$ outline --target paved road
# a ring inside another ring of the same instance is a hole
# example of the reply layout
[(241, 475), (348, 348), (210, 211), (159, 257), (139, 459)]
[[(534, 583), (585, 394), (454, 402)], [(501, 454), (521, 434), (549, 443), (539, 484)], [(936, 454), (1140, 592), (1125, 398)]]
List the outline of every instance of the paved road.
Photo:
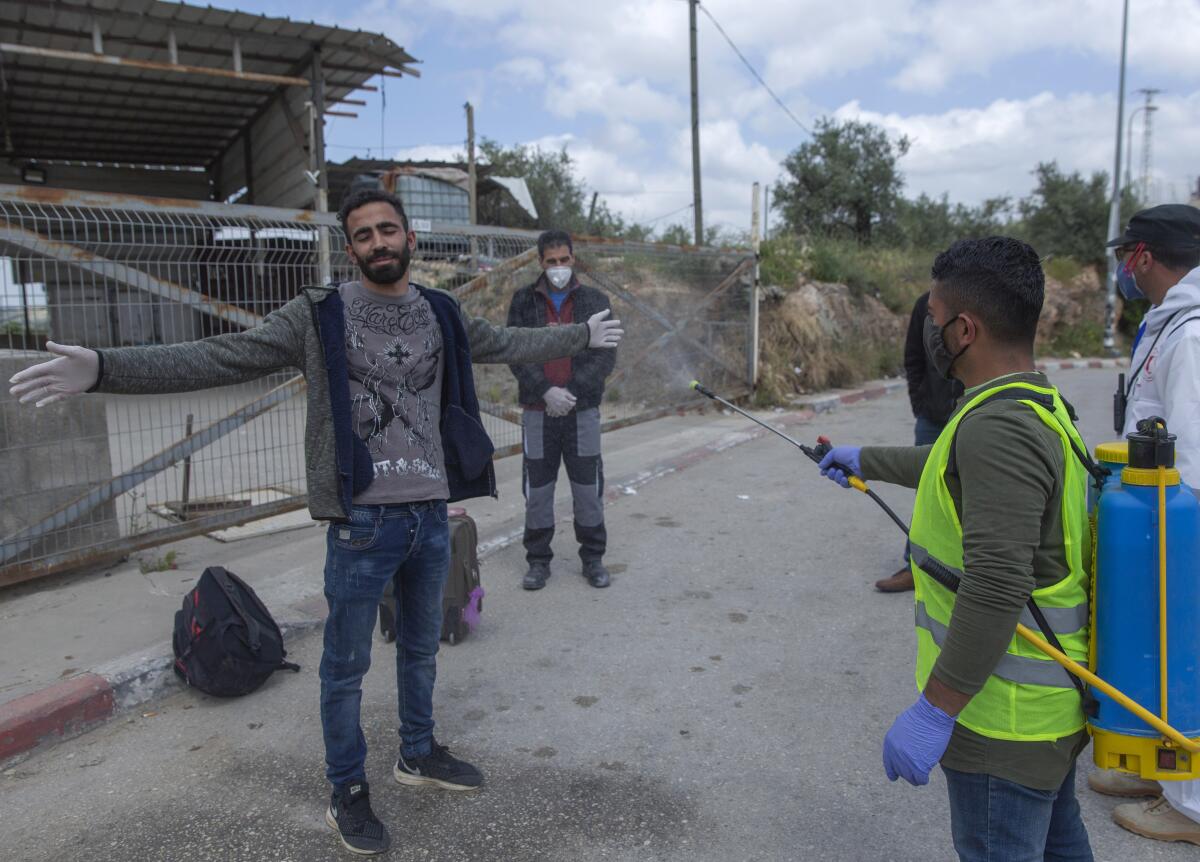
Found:
[[(887, 783), (879, 761), (880, 739), (893, 718), (914, 699), (911, 599), (876, 594), (869, 582), (898, 566), (902, 537), (864, 497), (834, 488), (780, 441), (763, 438), (622, 498), (610, 511), (614, 587), (595, 592), (580, 578), (565, 536), (549, 587), (532, 595), (518, 589), (522, 551), (512, 547), (487, 561), (484, 625), (475, 638), (441, 652), (437, 707), (439, 738), (486, 771), (487, 786), (474, 796), (418, 791), (392, 784), (388, 770), (396, 752), (394, 673), (382, 644), (366, 683), (364, 713), (375, 807), (391, 828), (400, 860), (951, 860), (945, 789), (939, 774), (925, 789)], [(0, 848), (13, 860), (319, 860), (347, 858), (321, 820), (324, 801), (316, 671), (321, 639), (308, 636), (293, 651), (304, 672), (280, 675), (254, 696), (226, 703), (185, 692), (17, 765), (0, 779)], [(903, 443), (911, 422), (902, 396), (840, 410), (812, 427), (844, 442)], [(1099, 860), (1179, 860), (1195, 858), (1195, 848), (1154, 844), (1125, 833), (1107, 821), (1113, 803), (1082, 789), (1085, 813)], [(1111, 373), (1077, 370), (1057, 377), (1082, 412), (1089, 443), (1105, 438)], [(881, 485), (880, 492), (903, 515), (912, 511), (908, 492)]]

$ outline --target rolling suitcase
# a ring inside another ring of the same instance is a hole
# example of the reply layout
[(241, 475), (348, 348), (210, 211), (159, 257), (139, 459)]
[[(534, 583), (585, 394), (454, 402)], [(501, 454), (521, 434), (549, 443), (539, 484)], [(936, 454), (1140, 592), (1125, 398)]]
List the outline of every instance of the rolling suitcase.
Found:
[[(450, 545), (450, 567), (443, 598), (443, 621), (440, 639), (452, 645), (462, 641), (479, 623), (484, 593), (481, 583), (477, 550), (478, 536), (475, 521), (461, 508), (450, 508), (448, 522)], [(379, 610), (380, 632), (385, 642), (393, 642), (396, 637), (396, 607), (392, 583), (388, 583)]]

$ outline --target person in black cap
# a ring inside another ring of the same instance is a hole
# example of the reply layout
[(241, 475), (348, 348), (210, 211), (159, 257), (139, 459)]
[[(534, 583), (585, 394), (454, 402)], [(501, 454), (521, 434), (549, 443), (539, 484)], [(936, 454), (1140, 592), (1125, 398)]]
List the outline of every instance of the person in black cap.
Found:
[[(1118, 402), (1125, 401), (1122, 437), (1136, 429), (1137, 421), (1154, 416), (1164, 417), (1171, 433), (1177, 435), (1176, 464), (1183, 481), (1194, 489), (1200, 489), (1200, 230), (1200, 210), (1189, 205), (1168, 204), (1135, 213), (1124, 233), (1107, 244), (1116, 249), (1118, 287), (1126, 300), (1146, 298), (1152, 304), (1134, 341), (1133, 356)], [(1153, 782), (1109, 770), (1098, 770), (1089, 776), (1089, 785), (1100, 794), (1129, 797), (1155, 797), (1148, 802), (1125, 803), (1114, 809), (1113, 820), (1127, 830), (1155, 839), (1200, 844), (1200, 781)]]

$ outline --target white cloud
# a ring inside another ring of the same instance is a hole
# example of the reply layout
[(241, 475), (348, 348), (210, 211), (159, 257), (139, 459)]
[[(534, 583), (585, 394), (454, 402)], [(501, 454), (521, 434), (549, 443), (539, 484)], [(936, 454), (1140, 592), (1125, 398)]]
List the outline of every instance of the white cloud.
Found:
[(393, 158), (398, 161), (454, 161), (464, 158), (465, 146), (455, 145), (420, 145), (420, 146), (401, 148), (394, 153)]
[[(910, 152), (901, 162), (909, 193), (950, 194), (953, 199), (971, 202), (998, 195), (1023, 196), (1032, 188), (1032, 172), (1038, 162), (1056, 160), (1062, 169), (1088, 174), (1099, 169), (1111, 172), (1114, 150), (1115, 97), (1111, 95), (1073, 94), (1062, 96), (1044, 92), (1026, 100), (997, 100), (980, 109), (953, 109), (944, 113), (903, 116), (862, 110), (856, 101), (837, 109), (837, 118), (858, 118), (879, 124), (896, 136), (907, 135), (913, 143)], [(1189, 95), (1161, 95), (1155, 125), (1154, 165), (1161, 196), (1169, 196), (1173, 184), (1180, 194), (1197, 170), (1193, 155), (1200, 150), (1200, 90)], [(1140, 160), (1141, 142), (1134, 136), (1135, 156)]]
[(535, 85), (544, 82), (546, 78), (546, 69), (542, 61), (534, 57), (523, 56), (510, 59), (501, 63), (495, 68), (495, 75), (497, 79), (503, 82), (519, 85)]
[[(1036, 162), (1056, 159), (1066, 170), (1111, 170), (1116, 56), (1120, 37), (1120, 0), (764, 0), (708, 0), (707, 6), (787, 105), (806, 123), (832, 109), (827, 84), (851, 79), (874, 83), (873, 103), (889, 92), (904, 92), (906, 105), (932, 103), (936, 109), (868, 112), (856, 101), (837, 108), (838, 117), (861, 116), (915, 140), (902, 164), (910, 190), (974, 202), (995, 194), (1026, 195)], [(607, 3), (547, 5), (536, 0), (366, 0), (351, 25), (385, 31), (422, 57), (414, 36), (438, 33), (446, 40), (486, 46), (486, 68), (444, 68), (438, 79), (456, 105), (466, 96), (480, 108), (505, 88), (522, 87), (542, 94), (527, 109), (553, 121), (560, 132), (541, 142), (566, 146), (592, 189), (600, 190), (612, 207), (627, 217), (649, 220), (691, 201), (687, 5), (676, 0), (611, 0)], [(751, 182), (775, 180), (781, 158), (806, 137), (749, 74), (702, 12), (699, 29), (705, 221), (747, 225)], [(1130, 20), (1130, 82), (1166, 84), (1156, 119), (1155, 165), (1163, 193), (1185, 184), (1197, 150), (1200, 68), (1193, 55), (1200, 40), (1200, 0), (1136, 0)], [(1073, 84), (1083, 92), (1068, 92), (1049, 76), (1041, 93), (980, 102), (969, 91), (986, 82), (989, 94), (1003, 93), (1005, 76), (1018, 64), (1062, 64), (1064, 57), (1113, 71), (1101, 80)], [(417, 158), (444, 158), (462, 148), (430, 147), (405, 151)], [(436, 86), (432, 74), (414, 86)], [(933, 93), (967, 94), (953, 97), (926, 98)], [(686, 212), (665, 223), (690, 219)]]

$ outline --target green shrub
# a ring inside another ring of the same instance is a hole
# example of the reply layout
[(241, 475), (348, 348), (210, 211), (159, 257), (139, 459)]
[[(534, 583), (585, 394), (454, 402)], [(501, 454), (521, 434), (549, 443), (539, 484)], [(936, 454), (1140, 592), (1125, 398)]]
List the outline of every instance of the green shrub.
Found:
[(1080, 322), (1061, 328), (1047, 344), (1047, 354), (1054, 356), (1069, 356), (1076, 353), (1084, 357), (1096, 357), (1104, 355), (1103, 338), (1103, 325), (1094, 323)]
[(1051, 256), (1043, 263), (1043, 268), (1047, 276), (1065, 284), (1072, 281), (1082, 273), (1082, 266), (1073, 258), (1065, 256)]

